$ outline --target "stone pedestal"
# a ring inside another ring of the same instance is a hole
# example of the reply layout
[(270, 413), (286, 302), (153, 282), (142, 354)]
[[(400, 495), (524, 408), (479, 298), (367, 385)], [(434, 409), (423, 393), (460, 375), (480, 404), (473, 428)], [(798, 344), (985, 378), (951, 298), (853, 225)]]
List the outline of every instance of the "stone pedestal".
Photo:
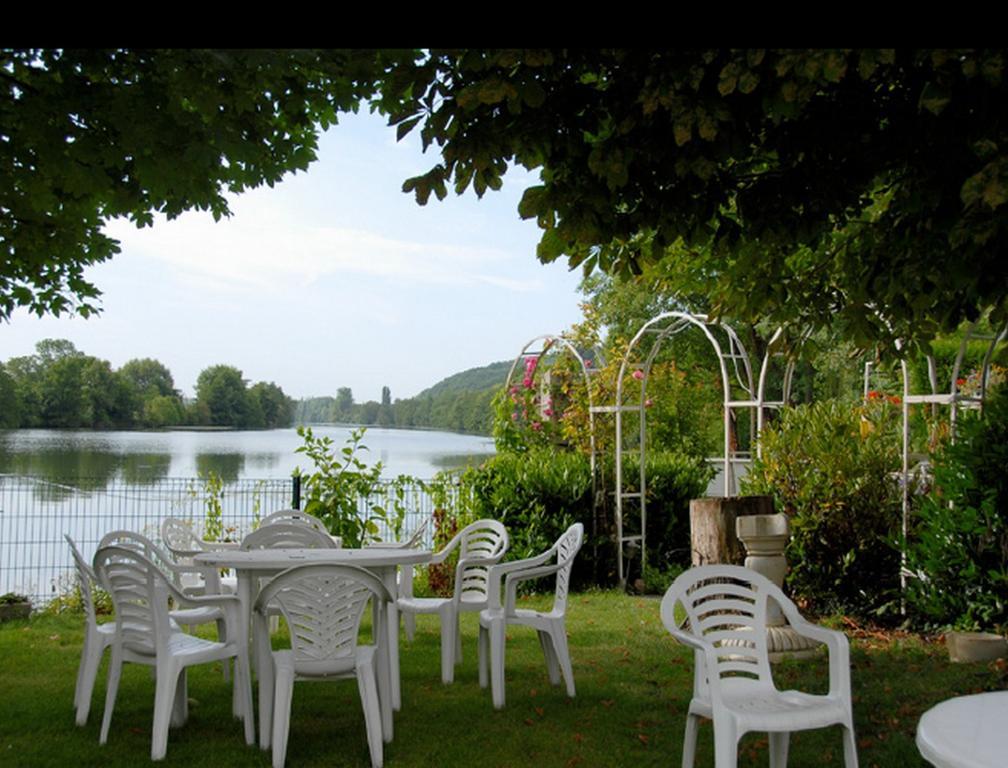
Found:
[[(740, 516), (736, 521), (736, 533), (746, 550), (745, 567), (760, 573), (781, 588), (787, 571), (787, 563), (784, 553), (789, 537), (789, 526), (787, 516), (783, 514)], [(814, 655), (821, 643), (800, 635), (788, 625), (780, 608), (771, 600), (768, 605), (767, 619), (768, 649), (770, 662), (776, 662), (786, 657), (803, 658)]]

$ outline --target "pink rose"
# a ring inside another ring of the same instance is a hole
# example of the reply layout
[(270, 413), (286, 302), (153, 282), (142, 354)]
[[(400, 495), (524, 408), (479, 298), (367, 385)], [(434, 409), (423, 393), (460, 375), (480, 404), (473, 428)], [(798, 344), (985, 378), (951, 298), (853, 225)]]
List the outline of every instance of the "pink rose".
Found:
[(632, 372), (632, 377), (637, 380), (641, 380), (644, 378), (644, 374), (642, 370), (637, 369)]
[(651, 398), (647, 398), (644, 403), (645, 408), (649, 408), (653, 406), (653, 401)]
[(542, 426), (541, 422), (535, 421), (530, 425), (532, 429), (537, 431), (541, 430)]

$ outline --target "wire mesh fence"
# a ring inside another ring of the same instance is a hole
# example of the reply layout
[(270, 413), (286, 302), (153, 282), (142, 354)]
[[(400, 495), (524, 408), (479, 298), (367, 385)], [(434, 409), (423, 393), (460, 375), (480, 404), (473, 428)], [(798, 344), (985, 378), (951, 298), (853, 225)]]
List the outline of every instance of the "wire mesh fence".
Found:
[[(90, 560), (104, 534), (114, 530), (132, 530), (160, 542), (160, 525), (165, 518), (173, 517), (192, 522), (197, 533), (203, 530), (211, 497), (219, 501), (220, 521), (226, 539), (238, 540), (255, 527), (259, 519), (275, 511), (297, 505), (297, 496), (292, 479), (242, 479), (225, 485), (218, 494), (208, 489), (204, 480), (195, 478), (167, 478), (148, 484), (80, 479), (56, 481), (17, 475), (0, 475), (0, 594), (11, 592), (27, 595), (37, 607), (73, 587), (73, 562), (63, 534), (70, 534), (86, 559)], [(435, 505), (423, 482), (409, 484), (381, 483), (370, 496), (359, 498), (358, 506), (362, 513), (376, 504), (390, 510), (397, 501), (407, 512), (401, 528), (408, 532), (432, 515)], [(397, 533), (379, 523), (379, 539), (394, 540)], [(430, 546), (432, 534), (428, 529), (426, 545)]]

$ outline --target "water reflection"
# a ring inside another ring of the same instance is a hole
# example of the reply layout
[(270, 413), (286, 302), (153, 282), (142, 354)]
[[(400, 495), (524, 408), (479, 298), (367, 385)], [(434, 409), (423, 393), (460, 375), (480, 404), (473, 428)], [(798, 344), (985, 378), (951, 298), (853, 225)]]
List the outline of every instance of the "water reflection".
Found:
[(210, 473), (216, 473), (226, 484), (235, 482), (244, 471), (245, 463), (245, 455), (236, 453), (223, 453), (201, 452), (196, 454), (195, 461), (198, 477), (208, 477)]

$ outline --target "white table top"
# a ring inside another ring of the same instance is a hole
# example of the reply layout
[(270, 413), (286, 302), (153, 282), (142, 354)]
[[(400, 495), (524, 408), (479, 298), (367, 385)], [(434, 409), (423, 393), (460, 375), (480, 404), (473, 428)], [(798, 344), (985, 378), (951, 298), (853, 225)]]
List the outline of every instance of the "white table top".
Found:
[(938, 768), (1004, 768), (1008, 763), (1008, 690), (953, 698), (937, 704), (922, 715), (917, 728), (916, 743), (922, 756)]
[(208, 552), (197, 555), (192, 559), (199, 564), (243, 570), (280, 570), (302, 564), (323, 563), (360, 566), (364, 568), (427, 563), (432, 555), (432, 551), (389, 547), (369, 547), (362, 549), (336, 548), (330, 549), (266, 549)]

